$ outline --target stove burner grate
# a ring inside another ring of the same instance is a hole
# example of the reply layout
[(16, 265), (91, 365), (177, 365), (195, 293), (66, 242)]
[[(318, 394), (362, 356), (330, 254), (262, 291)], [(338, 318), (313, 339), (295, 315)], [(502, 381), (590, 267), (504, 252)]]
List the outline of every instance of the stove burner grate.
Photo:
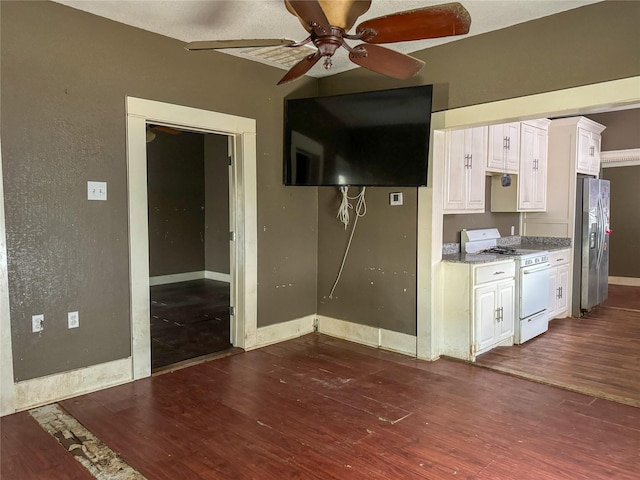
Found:
[(512, 255), (516, 254), (516, 250), (515, 248), (505, 247), (496, 246), (491, 248), (480, 251), (479, 253), (486, 253), (499, 254)]

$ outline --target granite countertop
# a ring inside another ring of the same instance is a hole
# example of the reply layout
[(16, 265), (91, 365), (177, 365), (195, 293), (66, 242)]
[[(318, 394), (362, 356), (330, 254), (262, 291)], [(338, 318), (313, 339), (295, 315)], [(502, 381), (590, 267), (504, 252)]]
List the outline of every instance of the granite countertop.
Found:
[[(571, 239), (567, 238), (545, 237), (529, 237), (511, 236), (498, 239), (498, 245), (519, 249), (525, 249), (551, 252), (571, 248)], [(507, 260), (517, 257), (513, 255), (472, 254), (470, 254), (460, 252), (460, 245), (453, 243), (443, 244), (443, 251), (442, 262), (477, 264), (488, 263)]]

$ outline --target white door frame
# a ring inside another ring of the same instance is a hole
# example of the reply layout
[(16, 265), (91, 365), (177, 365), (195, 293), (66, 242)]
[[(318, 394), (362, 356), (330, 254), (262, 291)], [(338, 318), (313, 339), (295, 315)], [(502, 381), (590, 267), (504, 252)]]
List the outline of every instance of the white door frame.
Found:
[(230, 221), (230, 227), (235, 233), (235, 241), (233, 246), (231, 272), (231, 303), (235, 308), (235, 315), (231, 317), (232, 345), (247, 349), (255, 346), (257, 325), (257, 195), (256, 172), (256, 122), (252, 119), (193, 108), (131, 97), (127, 97), (127, 152), (130, 274), (132, 353), (132, 378), (137, 379), (149, 376), (151, 372), (150, 309), (149, 290), (148, 229), (147, 197), (146, 122), (182, 127), (189, 130), (226, 135), (231, 139), (234, 160), (231, 168), (232, 202), (234, 214)]

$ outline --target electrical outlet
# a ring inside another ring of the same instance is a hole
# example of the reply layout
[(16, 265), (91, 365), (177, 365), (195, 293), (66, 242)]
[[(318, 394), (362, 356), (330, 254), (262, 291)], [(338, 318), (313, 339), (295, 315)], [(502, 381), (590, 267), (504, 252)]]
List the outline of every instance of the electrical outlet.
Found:
[(76, 310), (75, 312), (68, 312), (68, 327), (69, 329), (74, 328), (78, 328), (79, 326), (79, 314)]
[(43, 314), (39, 314), (37, 315), (33, 315), (32, 318), (32, 332), (35, 333), (40, 332), (44, 330), (44, 316)]

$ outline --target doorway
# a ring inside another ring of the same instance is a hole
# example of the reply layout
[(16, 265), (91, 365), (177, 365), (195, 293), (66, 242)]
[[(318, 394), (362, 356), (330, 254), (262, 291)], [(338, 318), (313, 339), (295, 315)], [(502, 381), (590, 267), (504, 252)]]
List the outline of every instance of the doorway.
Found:
[(230, 344), (245, 349), (251, 348), (256, 344), (257, 316), (257, 223), (256, 146), (256, 120), (215, 112), (131, 97), (127, 97), (127, 163), (128, 185), (130, 288), (132, 380), (151, 376), (150, 288), (146, 129), (148, 124), (159, 125), (186, 131), (227, 136), (231, 161), (229, 178), (232, 194), (229, 199), (232, 215), (229, 222), (230, 235), (228, 239), (231, 253), (229, 300), (232, 310), (230, 317)]
[(228, 136), (211, 133), (196, 132), (165, 125), (147, 124), (147, 171), (151, 357), (152, 371), (199, 359), (231, 348), (230, 312), (231, 250), (229, 243), (230, 220), (235, 215), (230, 209), (231, 188), (229, 175), (231, 150)]

